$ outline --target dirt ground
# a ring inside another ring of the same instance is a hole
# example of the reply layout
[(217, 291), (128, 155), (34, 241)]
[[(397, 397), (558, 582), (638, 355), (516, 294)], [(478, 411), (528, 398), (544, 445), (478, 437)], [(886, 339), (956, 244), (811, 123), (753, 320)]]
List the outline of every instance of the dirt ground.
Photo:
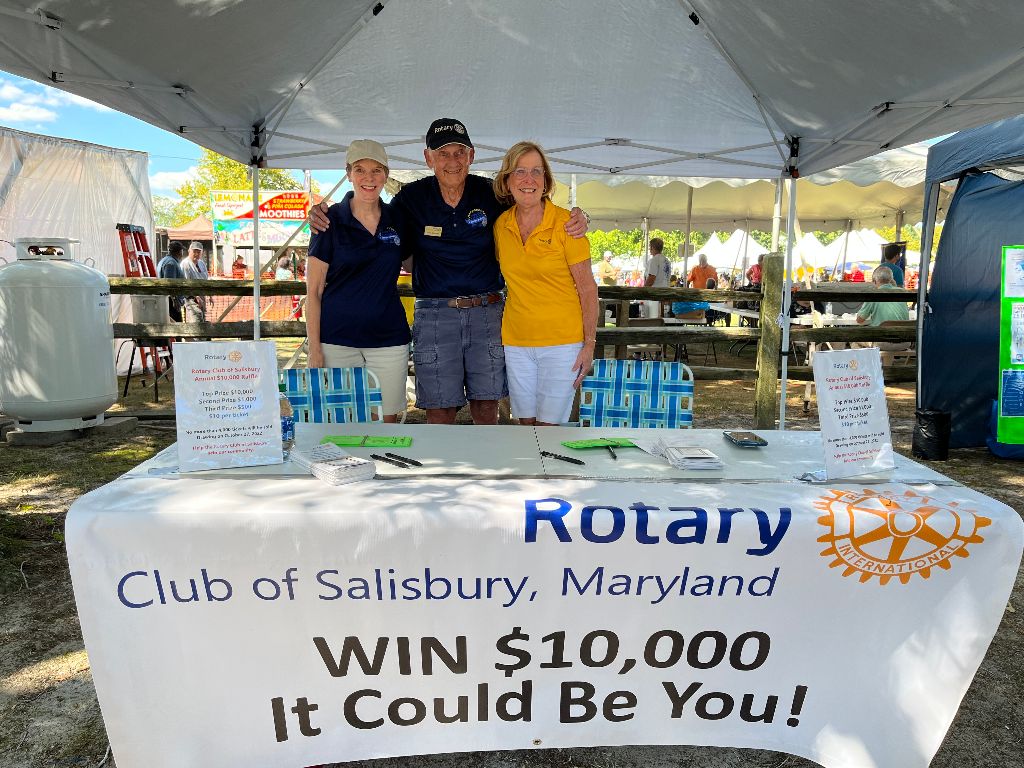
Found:
[[(108, 482), (174, 441), (173, 421), (146, 421), (132, 434), (121, 437), (94, 437), (44, 449), (0, 447), (0, 768), (62, 768), (116, 764), (111, 757), (80, 632), (63, 543), (63, 520), (70, 505), (79, 495)], [(1020, 575), (997, 634), (933, 766), (937, 768), (1014, 768), (1024, 765), (1024, 620), (1024, 579)], [(694, 768), (802, 768), (816, 765), (800, 758), (769, 751), (684, 747), (625, 747), (442, 755), (347, 764), (392, 768), (420, 766), (550, 766), (554, 768), (601, 766), (674, 766)], [(1024, 474), (1019, 463), (996, 459), (983, 449), (954, 450), (950, 461), (934, 465), (939, 471), (1024, 513)], [(748, 427), (752, 424), (753, 382), (698, 382), (695, 421), (699, 427)], [(909, 456), (915, 394), (911, 385), (888, 388), (893, 438), (897, 451)], [(161, 403), (151, 403), (152, 391), (133, 380), (133, 392), (121, 407), (131, 411), (168, 409), (173, 387), (161, 385)], [(788, 424), (795, 429), (817, 429), (817, 411), (802, 414), (801, 385), (792, 382)], [(422, 421), (423, 412), (413, 412), (408, 421)]]

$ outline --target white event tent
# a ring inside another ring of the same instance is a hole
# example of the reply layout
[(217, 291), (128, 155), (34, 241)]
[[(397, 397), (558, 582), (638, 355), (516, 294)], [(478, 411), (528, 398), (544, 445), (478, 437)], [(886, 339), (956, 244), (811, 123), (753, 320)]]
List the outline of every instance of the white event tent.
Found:
[[(847, 5), (806, 0), (751, 4), (748, 0), (598, 0), (584, 5), (566, 0), (337, 0), (201, 2), (36, 0), (31, 6), (0, 0), (0, 68), (106, 104), (250, 165), (310, 169), (341, 168), (349, 140), (371, 136), (387, 144), (395, 168), (420, 168), (424, 130), (435, 117), (454, 116), (465, 122), (477, 147), (477, 169), (494, 170), (505, 148), (522, 137), (538, 138), (549, 150), (557, 171), (774, 180), (791, 171), (807, 176), (890, 149), (1017, 114), (1024, 103), (1024, 51), (1019, 42), (1023, 10), (1018, 0), (968, 0), (938, 4), (931, 0), (869, 0)], [(793, 231), (797, 187), (790, 184), (789, 231)], [(139, 25), (160, 32), (137, 45)]]

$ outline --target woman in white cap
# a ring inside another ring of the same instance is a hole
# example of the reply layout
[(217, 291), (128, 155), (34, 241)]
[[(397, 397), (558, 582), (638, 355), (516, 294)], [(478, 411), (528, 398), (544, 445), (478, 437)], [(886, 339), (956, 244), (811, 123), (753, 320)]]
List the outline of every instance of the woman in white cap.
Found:
[(379, 199), (389, 173), (385, 148), (376, 141), (362, 139), (351, 142), (346, 155), (346, 172), (354, 190), (328, 209), (329, 230), (313, 236), (309, 245), (307, 271), (308, 367), (366, 367), (378, 376), (383, 394), (384, 421), (393, 422), (406, 410), (406, 385), (410, 331), (396, 287), (401, 264), (400, 233), (402, 229), (399, 211)]

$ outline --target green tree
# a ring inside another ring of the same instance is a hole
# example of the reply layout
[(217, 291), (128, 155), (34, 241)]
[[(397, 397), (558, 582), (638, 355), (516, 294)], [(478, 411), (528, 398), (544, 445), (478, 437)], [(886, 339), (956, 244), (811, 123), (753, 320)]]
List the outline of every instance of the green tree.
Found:
[(153, 218), (155, 227), (167, 227), (174, 226), (174, 220), (175, 208), (177, 201), (172, 198), (157, 195), (151, 198)]
[[(180, 226), (202, 214), (212, 218), (212, 207), (210, 195), (211, 190), (251, 190), (252, 183), (247, 166), (204, 148), (194, 178), (175, 190), (180, 198), (173, 210), (173, 226)], [(260, 169), (260, 188), (270, 190), (302, 190), (303, 184), (292, 171), (280, 169)], [(319, 192), (319, 186), (314, 182), (312, 191)]]

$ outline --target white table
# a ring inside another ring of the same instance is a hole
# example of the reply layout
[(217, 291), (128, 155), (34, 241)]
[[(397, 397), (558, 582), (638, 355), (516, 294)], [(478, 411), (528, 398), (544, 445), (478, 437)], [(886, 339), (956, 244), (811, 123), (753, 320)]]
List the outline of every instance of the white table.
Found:
[[(866, 750), (904, 768), (923, 768), (938, 747), (999, 622), (1019, 566), (1024, 527), (1015, 511), (905, 459), (887, 482), (803, 483), (792, 475), (820, 465), (817, 433), (766, 433), (767, 449), (732, 449), (715, 430), (674, 431), (721, 454), (727, 468), (713, 477), (680, 472), (633, 449), (587, 451), (584, 467), (539, 458), (540, 449), (569, 453), (560, 440), (639, 434), (629, 430), (359, 424), (299, 429), (299, 445), (312, 445), (325, 433), (412, 435), (413, 447), (394, 451), (421, 459), (425, 467), (405, 470), (381, 464), (376, 479), (333, 488), (286, 465), (177, 475), (169, 451), (75, 502), (67, 517), (66, 538), (74, 590), (96, 689), (115, 758), (122, 768), (174, 768), (185, 765), (261, 768), (443, 752), (634, 744), (710, 744), (781, 749), (833, 766), (856, 764)], [(779, 697), (772, 723), (741, 718), (741, 707), (764, 713), (768, 695)], [(457, 713), (464, 695), (466, 722), (439, 724), (434, 712)], [(592, 717), (581, 703), (593, 686)]]
[[(311, 449), (326, 435), (412, 436), (410, 448), (345, 447), (346, 452), (368, 459), (388, 451), (420, 461), (423, 467), (401, 468), (378, 460), (377, 477), (385, 480), (422, 477), (523, 478), (577, 478), (655, 482), (694, 482), (797, 483), (800, 476), (824, 470), (820, 432), (757, 430), (770, 444), (764, 448), (741, 448), (726, 440), (719, 429), (668, 430), (554, 427), (413, 425), (373, 423), (345, 424), (296, 424), (296, 448)], [(635, 448), (616, 449), (617, 460), (605, 449), (572, 450), (560, 443), (592, 437), (648, 438), (661, 432), (685, 441), (687, 445), (711, 449), (723, 459), (723, 470), (675, 470), (664, 459)], [(178, 474), (176, 446), (171, 446), (149, 461), (130, 471), (128, 477), (158, 477), (184, 479), (304, 477), (308, 474), (294, 462), (256, 467), (230, 468)], [(950, 485), (955, 482), (926, 466), (896, 454), (896, 468), (891, 474), (861, 477), (860, 482)], [(583, 460), (583, 466), (540, 455), (542, 450)]]

